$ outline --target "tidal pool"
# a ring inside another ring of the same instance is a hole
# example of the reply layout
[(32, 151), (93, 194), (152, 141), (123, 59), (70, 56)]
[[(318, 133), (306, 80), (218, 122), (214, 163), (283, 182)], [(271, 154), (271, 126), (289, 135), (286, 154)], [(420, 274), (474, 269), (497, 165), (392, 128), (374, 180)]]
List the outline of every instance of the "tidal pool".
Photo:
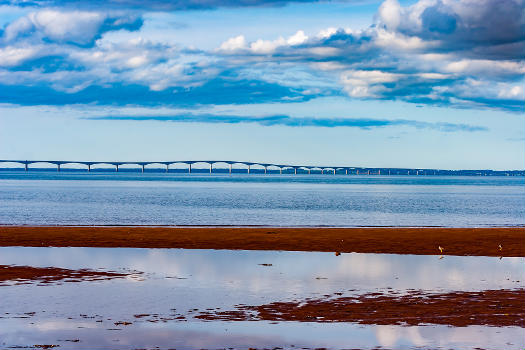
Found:
[[(390, 254), (340, 254), (313, 252), (295, 252), (114, 248), (55, 248), (3, 247), (0, 251), (0, 265), (11, 266), (51, 267), (62, 269), (104, 271), (124, 274), (123, 278), (74, 282), (57, 280), (46, 284), (39, 283), (17, 284), (10, 280), (0, 287), (0, 346), (5, 348), (59, 345), (59, 349), (95, 348), (100, 349), (164, 349), (275, 348), (359, 348), (368, 349), (445, 348), (519, 349), (525, 347), (525, 329), (522, 325), (499, 327), (474, 324), (463, 327), (454, 327), (444, 324), (424, 324), (413, 326), (398, 324), (365, 324), (354, 322), (238, 321), (208, 320), (196, 318), (199, 314), (234, 310), (240, 305), (255, 305), (332, 297), (358, 296), (368, 293), (405, 295), (419, 290), (428, 293), (473, 292), (492, 290), (522, 290), (525, 286), (523, 270), (525, 258), (511, 258), (396, 255)], [(462, 313), (460, 306), (449, 313)]]

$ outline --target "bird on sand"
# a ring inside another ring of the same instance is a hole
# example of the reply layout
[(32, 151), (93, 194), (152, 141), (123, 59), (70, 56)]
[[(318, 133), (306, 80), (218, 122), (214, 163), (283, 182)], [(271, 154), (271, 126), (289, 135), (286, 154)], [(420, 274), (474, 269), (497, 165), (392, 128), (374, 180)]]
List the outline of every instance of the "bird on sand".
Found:
[(442, 254), (443, 251), (443, 248), (440, 246), (438, 246), (438, 248)]
[(502, 247), (500, 243), (498, 247), (500, 251), (502, 251)]

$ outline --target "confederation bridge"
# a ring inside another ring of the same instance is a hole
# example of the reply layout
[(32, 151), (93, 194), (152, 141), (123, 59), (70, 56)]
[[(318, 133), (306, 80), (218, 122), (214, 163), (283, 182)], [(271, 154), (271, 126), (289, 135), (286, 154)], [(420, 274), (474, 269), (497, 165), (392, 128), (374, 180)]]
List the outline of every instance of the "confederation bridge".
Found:
[[(56, 166), (56, 170), (60, 172), (62, 167), (66, 165), (78, 165), (85, 166), (87, 171), (90, 172), (97, 166), (113, 166), (118, 173), (120, 167), (127, 166), (125, 171), (129, 171), (130, 165), (137, 167), (138, 171), (145, 172), (147, 166), (151, 167), (155, 165), (157, 170), (159, 166), (167, 172), (170, 172), (170, 166), (179, 164), (186, 165), (188, 173), (192, 173), (192, 167), (196, 164), (208, 164), (210, 173), (219, 172), (219, 168), (223, 171), (226, 164), (229, 174), (232, 174), (233, 166), (241, 166), (244, 170), (236, 168), (236, 172), (244, 172), (250, 174), (251, 172), (268, 174), (273, 173), (311, 174), (314, 173), (319, 174), (374, 175), (459, 175), (482, 176), (525, 176), (525, 170), (519, 170), (500, 171), (488, 170), (454, 170), (430, 169), (386, 168), (351, 167), (345, 166), (323, 166), (297, 165), (251, 162), (220, 160), (188, 160), (166, 161), (81, 161), (55, 160), (0, 160), (0, 165), (14, 164), (18, 164), (24, 167), (25, 171), (29, 171), (31, 167), (36, 168), (36, 164), (48, 164)], [(223, 164), (222, 168), (215, 166), (220, 164)], [(176, 170), (180, 171), (180, 167)], [(198, 172), (202, 172), (201, 168)]]

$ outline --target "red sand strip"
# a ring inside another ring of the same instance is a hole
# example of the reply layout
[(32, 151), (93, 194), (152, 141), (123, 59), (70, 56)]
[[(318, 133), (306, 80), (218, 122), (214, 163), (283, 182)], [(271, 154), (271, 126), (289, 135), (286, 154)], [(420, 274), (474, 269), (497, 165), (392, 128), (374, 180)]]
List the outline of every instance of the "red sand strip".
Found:
[(321, 228), (225, 227), (75, 227), (69, 226), (47, 227), (15, 226), (0, 226), (0, 246), (115, 247), (210, 249), (276, 250), (380, 253), (414, 254), (423, 255), (458, 255), (518, 257), (525, 257), (525, 227), (506, 228)]

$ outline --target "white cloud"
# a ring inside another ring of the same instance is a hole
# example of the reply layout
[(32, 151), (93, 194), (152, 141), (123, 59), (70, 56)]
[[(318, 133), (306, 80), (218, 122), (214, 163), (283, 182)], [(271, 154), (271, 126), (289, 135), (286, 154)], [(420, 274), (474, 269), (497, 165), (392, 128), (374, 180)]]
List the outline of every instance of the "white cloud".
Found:
[(235, 37), (231, 38), (224, 42), (220, 45), (219, 50), (224, 51), (235, 51), (243, 49), (247, 48), (246, 47), (246, 41), (244, 35), (240, 35)]
[(250, 51), (256, 54), (269, 54), (274, 52), (278, 47), (286, 45), (286, 41), (284, 38), (280, 37), (277, 39), (272, 41), (268, 40), (264, 40), (260, 39), (254, 42), (250, 43), (249, 47)]
[(378, 16), (381, 22), (385, 24), (386, 27), (390, 30), (396, 30), (401, 23), (402, 19), (402, 9), (400, 5), (397, 0), (386, 0), (380, 5), (378, 12)]
[(287, 44), (292, 46), (297, 45), (303, 44), (308, 38), (309, 37), (305, 35), (304, 31), (300, 30), (297, 33), (291, 36), (287, 39)]
[(6, 47), (0, 47), (0, 67), (8, 67), (20, 65), (20, 64), (29, 59), (34, 58), (39, 54), (39, 48), (34, 46), (20, 47), (8, 46)]
[(35, 26), (37, 30), (41, 31), (46, 37), (52, 40), (61, 42), (70, 41), (82, 44), (88, 44), (96, 35), (106, 16), (93, 12), (83, 12), (79, 11), (65, 12), (61, 12), (53, 10), (44, 10), (39, 12), (29, 14), (28, 18)]
[(350, 70), (341, 74), (341, 81), (346, 92), (353, 97), (363, 98), (378, 97), (380, 93), (387, 89), (381, 84), (394, 82), (400, 79), (404, 75), (393, 73), (389, 73), (376, 70), (365, 71), (363, 70)]
[(139, 26), (138, 19), (134, 16), (119, 14), (103, 13), (92, 11), (61, 11), (53, 9), (46, 9), (39, 11), (30, 13), (14, 21), (7, 26), (5, 30), (2, 38), (4, 42), (13, 42), (22, 38), (33, 42), (37, 42), (42, 40), (81, 45), (85, 45), (92, 44), (104, 31)]
[(462, 59), (462, 60), (451, 62), (445, 66), (444, 71), (454, 73), (460, 74), (492, 76), (512, 75), (512, 76), (525, 74), (525, 66), (523, 62), (509, 61), (501, 61), (474, 59)]

